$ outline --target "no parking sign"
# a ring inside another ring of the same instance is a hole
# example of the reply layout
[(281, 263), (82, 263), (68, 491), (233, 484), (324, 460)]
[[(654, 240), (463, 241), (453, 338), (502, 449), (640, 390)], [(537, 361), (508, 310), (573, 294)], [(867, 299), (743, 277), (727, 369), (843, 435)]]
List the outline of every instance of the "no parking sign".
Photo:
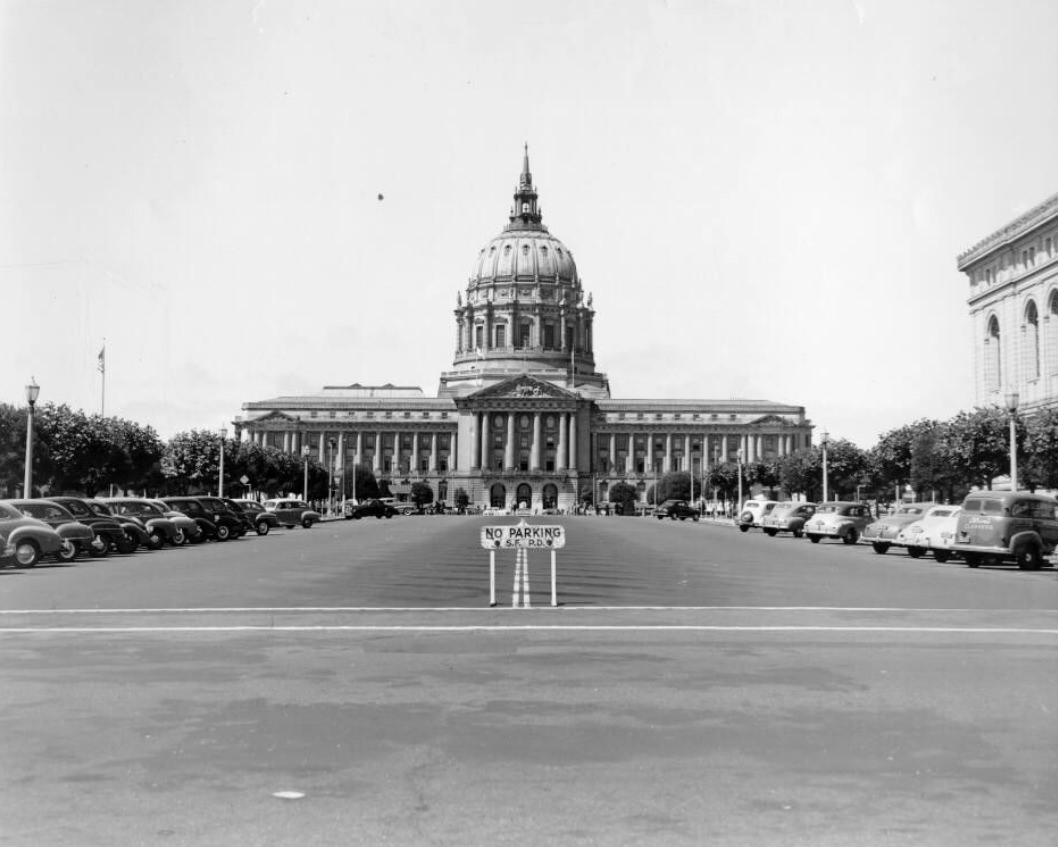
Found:
[(513, 606), (518, 606), (521, 598), (525, 607), (530, 606), (529, 593), (528, 551), (532, 549), (551, 550), (551, 606), (557, 606), (557, 573), (556, 550), (564, 547), (566, 540), (565, 526), (557, 525), (529, 525), (524, 519), (515, 525), (492, 525), (482, 527), (480, 539), (482, 547), (490, 552), (490, 606), (495, 606), (495, 556), (497, 550), (512, 549), (516, 551)]

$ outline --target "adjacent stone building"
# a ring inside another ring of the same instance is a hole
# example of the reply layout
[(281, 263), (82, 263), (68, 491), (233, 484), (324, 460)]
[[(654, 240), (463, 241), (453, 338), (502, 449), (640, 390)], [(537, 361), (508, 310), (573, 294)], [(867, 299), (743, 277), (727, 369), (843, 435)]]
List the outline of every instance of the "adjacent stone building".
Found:
[(957, 267), (966, 274), (970, 287), (969, 306), (972, 325), (976, 405), (1006, 405), (1006, 395), (1017, 391), (1020, 406), (1026, 413), (1058, 403), (1058, 221), (1058, 193), (958, 256)]
[(430, 484), (438, 499), (451, 501), (460, 487), (481, 506), (570, 509), (586, 489), (605, 501), (611, 485), (622, 480), (636, 487), (642, 500), (653, 481), (668, 471), (690, 471), (699, 479), (711, 465), (741, 458), (745, 463), (773, 458), (810, 445), (812, 427), (803, 407), (760, 400), (612, 400), (607, 376), (596, 369), (593, 340), (594, 311), (591, 294), (585, 297), (572, 252), (544, 226), (526, 151), (507, 226), (480, 250), (464, 290), (456, 296), (453, 367), (441, 373), (437, 396), (426, 396), (419, 387), (349, 385), (324, 387), (319, 393), (243, 403), (244, 415), (234, 421), (236, 435), (302, 455), (302, 451), (332, 467), (340, 480), (354, 464), (364, 464), (399, 493), (418, 480)]

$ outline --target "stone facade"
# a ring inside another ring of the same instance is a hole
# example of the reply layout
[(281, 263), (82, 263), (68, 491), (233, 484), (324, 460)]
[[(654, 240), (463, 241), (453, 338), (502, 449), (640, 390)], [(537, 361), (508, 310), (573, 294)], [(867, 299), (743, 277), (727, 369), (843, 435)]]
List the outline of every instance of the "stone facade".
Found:
[(437, 397), (427, 397), (419, 387), (349, 385), (326, 387), (317, 394), (243, 403), (244, 415), (233, 422), (237, 435), (299, 455), (303, 449), (343, 477), (343, 470), (363, 463), (399, 495), (417, 481), (430, 483), (437, 498), (452, 502), (458, 487), (466, 490), (472, 502), (484, 506), (570, 509), (585, 490), (594, 490), (601, 501), (619, 480), (636, 486), (641, 500), (655, 479), (670, 471), (690, 471), (699, 479), (712, 465), (741, 458), (746, 462), (771, 459), (810, 445), (812, 428), (803, 407), (758, 400), (615, 400), (610, 397), (608, 377), (595, 368), (592, 331), (595, 314), (590, 293), (586, 299), (571, 251), (544, 227), (526, 152), (507, 226), (478, 253), (465, 290), (458, 294), (455, 312), (455, 352), (451, 369), (441, 373)]
[(957, 260), (958, 269), (966, 274), (970, 288), (969, 306), (972, 325), (975, 405), (1006, 405), (1006, 394), (1017, 391), (1020, 407), (1027, 413), (1058, 403), (1058, 195), (1053, 196), (960, 255)]

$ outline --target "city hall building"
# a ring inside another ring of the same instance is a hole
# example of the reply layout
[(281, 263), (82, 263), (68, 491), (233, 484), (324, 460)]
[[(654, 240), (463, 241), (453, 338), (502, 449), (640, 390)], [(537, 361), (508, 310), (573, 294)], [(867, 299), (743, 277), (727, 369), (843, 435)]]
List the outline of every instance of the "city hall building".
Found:
[(967, 277), (970, 293), (968, 301), (972, 326), (976, 405), (1006, 405), (1008, 395), (1017, 392), (1020, 408), (1029, 413), (1058, 403), (1058, 193), (957, 256), (957, 266)]
[(358, 464), (366, 465), (398, 495), (419, 481), (429, 483), (437, 499), (451, 502), (460, 487), (480, 506), (571, 509), (587, 491), (604, 501), (615, 482), (631, 483), (641, 501), (654, 480), (671, 471), (689, 471), (699, 478), (714, 464), (740, 459), (746, 463), (772, 459), (810, 445), (812, 427), (803, 407), (761, 400), (612, 399), (607, 375), (597, 370), (593, 344), (595, 314), (591, 296), (585, 297), (572, 253), (543, 223), (526, 152), (508, 224), (480, 250), (454, 312), (454, 353), (451, 368), (441, 372), (436, 396), (428, 396), (418, 387), (392, 385), (325, 386), (319, 393), (243, 403), (244, 415), (234, 420), (235, 436), (302, 456), (303, 450), (339, 475)]

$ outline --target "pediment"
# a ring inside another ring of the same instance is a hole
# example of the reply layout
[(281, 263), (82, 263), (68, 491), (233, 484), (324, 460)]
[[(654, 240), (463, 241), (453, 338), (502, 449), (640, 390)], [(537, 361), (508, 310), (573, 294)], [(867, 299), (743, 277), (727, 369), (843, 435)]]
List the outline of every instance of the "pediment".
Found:
[(775, 414), (768, 414), (749, 422), (753, 425), (769, 425), (790, 426), (791, 424), (787, 419)]
[(563, 389), (549, 382), (537, 379), (525, 374), (485, 388), (469, 396), (468, 399), (479, 400), (492, 400), (496, 399), (511, 400), (526, 400), (549, 399), (575, 400), (579, 398), (576, 393)]
[(300, 418), (289, 414), (279, 410), (273, 410), (260, 417), (253, 419), (252, 423), (293, 423), (300, 422)]

